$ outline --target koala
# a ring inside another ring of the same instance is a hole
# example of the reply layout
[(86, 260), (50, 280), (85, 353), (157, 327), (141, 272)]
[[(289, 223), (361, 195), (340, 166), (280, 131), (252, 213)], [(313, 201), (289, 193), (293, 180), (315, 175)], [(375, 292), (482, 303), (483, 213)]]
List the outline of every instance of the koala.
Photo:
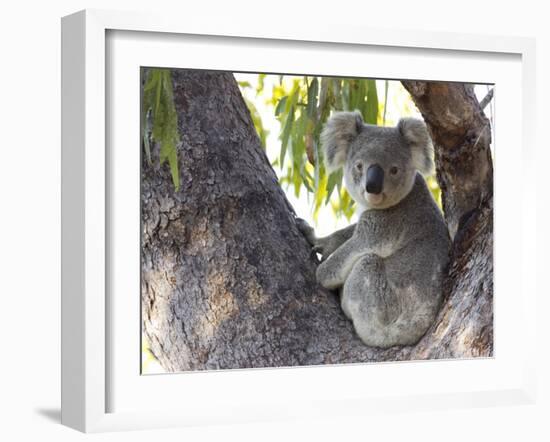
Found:
[(312, 228), (303, 220), (299, 220), (299, 227), (315, 251), (323, 256), (315, 274), (318, 282), (326, 289), (339, 289), (342, 310), (353, 323), (355, 331), (366, 345), (385, 348), (397, 345), (413, 345), (421, 338), (433, 322), (440, 307), (442, 296), (442, 280), (449, 260), (450, 237), (441, 212), (434, 200), (422, 175), (433, 171), (433, 147), (424, 122), (414, 118), (402, 118), (395, 127), (381, 127), (365, 124), (359, 112), (340, 112), (334, 114), (324, 127), (321, 137), (327, 172), (331, 172), (343, 167), (344, 186), (357, 204), (360, 215), (357, 223), (323, 238), (317, 238)]

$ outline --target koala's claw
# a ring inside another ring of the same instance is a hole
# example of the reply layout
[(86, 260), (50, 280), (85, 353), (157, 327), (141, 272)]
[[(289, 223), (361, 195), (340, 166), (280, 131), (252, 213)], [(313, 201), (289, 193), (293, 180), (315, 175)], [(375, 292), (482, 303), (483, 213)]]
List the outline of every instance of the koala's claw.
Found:
[(324, 253), (325, 248), (323, 245), (319, 244), (313, 246), (311, 250), (311, 254), (319, 261), (317, 262), (322, 262), (326, 260), (328, 256)]
[(322, 245), (318, 244), (312, 247), (312, 252), (317, 253), (323, 254), (324, 247)]
[(308, 222), (301, 218), (296, 218), (296, 224), (298, 228), (310, 245), (314, 245), (315, 243), (315, 234), (314, 229), (310, 226)]

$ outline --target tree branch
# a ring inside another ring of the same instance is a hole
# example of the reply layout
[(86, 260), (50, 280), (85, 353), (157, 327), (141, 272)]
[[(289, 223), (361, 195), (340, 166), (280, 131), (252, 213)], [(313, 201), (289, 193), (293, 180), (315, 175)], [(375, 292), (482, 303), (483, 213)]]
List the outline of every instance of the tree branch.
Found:
[(493, 88), (489, 90), (489, 91), (480, 103), (480, 107), (483, 111), (492, 99), (494, 94), (494, 88)]
[(492, 197), (493, 170), (490, 147), (491, 139), (490, 124), (475, 96), (472, 85), (460, 83), (440, 82), (402, 81), (425, 120), (434, 144), (437, 178), (442, 190), (442, 199), (445, 216), (451, 236), (455, 236), (464, 217), (481, 206), (483, 202)]

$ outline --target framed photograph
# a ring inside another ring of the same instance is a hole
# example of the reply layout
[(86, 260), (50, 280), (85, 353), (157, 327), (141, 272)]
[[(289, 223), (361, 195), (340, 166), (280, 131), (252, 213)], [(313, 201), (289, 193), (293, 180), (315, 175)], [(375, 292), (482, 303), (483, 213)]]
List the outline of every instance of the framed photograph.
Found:
[(261, 28), (202, 20), (93, 10), (64, 17), (62, 23), (62, 423), (85, 432), (300, 418), (525, 403), (534, 401), (535, 269), (530, 265), (535, 249), (535, 191), (522, 183), (537, 157), (533, 140), (534, 42), (529, 39), (333, 27)]

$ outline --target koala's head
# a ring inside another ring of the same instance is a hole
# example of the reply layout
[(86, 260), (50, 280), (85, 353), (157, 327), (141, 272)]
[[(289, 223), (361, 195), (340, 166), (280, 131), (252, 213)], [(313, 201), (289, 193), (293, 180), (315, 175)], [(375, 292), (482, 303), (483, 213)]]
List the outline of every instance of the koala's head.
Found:
[(402, 118), (395, 127), (381, 127), (365, 124), (359, 112), (337, 112), (329, 119), (321, 135), (327, 171), (332, 172), (344, 166), (344, 182), (349, 193), (358, 204), (368, 209), (383, 209), (393, 206), (403, 199), (412, 189), (417, 171), (427, 175), (433, 170), (433, 147), (424, 122), (413, 118)]

